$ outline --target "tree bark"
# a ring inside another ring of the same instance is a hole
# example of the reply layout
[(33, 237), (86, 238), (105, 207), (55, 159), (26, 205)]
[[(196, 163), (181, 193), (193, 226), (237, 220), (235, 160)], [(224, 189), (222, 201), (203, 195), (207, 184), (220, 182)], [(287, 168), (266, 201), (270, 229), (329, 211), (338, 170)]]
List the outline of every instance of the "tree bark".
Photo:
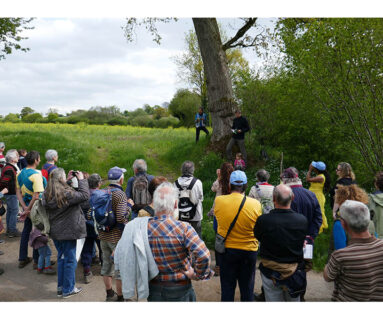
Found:
[(226, 54), (222, 47), (222, 43), (217, 22), (215, 18), (193, 18), (193, 22), (198, 41), (203, 62), (206, 79), (208, 98), (208, 102), (212, 123), (213, 132), (211, 137), (212, 142), (221, 144), (231, 136), (231, 127), (235, 109), (237, 106), (234, 100), (231, 78), (230, 78)]

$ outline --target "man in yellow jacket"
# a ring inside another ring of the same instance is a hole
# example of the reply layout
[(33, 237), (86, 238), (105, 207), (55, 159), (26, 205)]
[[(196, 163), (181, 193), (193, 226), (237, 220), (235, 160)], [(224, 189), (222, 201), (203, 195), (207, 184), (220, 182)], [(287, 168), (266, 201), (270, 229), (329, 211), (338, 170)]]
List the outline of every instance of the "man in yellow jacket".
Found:
[[(238, 280), (241, 297), (241, 301), (253, 301), (253, 293), (255, 277), (256, 260), (258, 247), (258, 241), (254, 236), (253, 230), (257, 219), (262, 213), (261, 205), (258, 200), (251, 198), (246, 198), (242, 208), (239, 213), (235, 224), (225, 242), (225, 253), (222, 254), (222, 262), (220, 266), (221, 301), (234, 301), (235, 288)], [(230, 226), (237, 214), (241, 204), (244, 199), (247, 186), (247, 179), (246, 174), (242, 171), (238, 170), (233, 172), (230, 177), (231, 194), (219, 196), (215, 200), (215, 206), (214, 213), (218, 223), (218, 234), (225, 238)]]

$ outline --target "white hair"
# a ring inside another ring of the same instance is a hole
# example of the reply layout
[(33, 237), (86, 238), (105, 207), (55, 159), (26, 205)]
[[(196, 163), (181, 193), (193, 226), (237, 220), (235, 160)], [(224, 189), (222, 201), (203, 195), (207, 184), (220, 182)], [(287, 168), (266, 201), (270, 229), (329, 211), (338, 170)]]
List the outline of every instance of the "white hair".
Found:
[(141, 159), (136, 159), (133, 164), (133, 170), (139, 172), (147, 172), (147, 164), (145, 160)]
[(366, 231), (369, 225), (370, 221), (370, 214), (369, 210), (367, 206), (361, 202), (352, 200), (346, 200), (341, 206), (339, 210), (340, 212), (340, 217), (345, 221), (352, 231), (359, 233)]
[(118, 179), (114, 180), (110, 180), (110, 179), (108, 180), (110, 184), (119, 184), (121, 180), (124, 176), (124, 173), (122, 173), (122, 174)]
[(46, 160), (49, 161), (53, 161), (55, 157), (59, 156), (58, 155), (57, 151), (52, 149), (50, 149), (46, 151), (45, 156)]
[(167, 214), (172, 214), (175, 210), (175, 205), (178, 200), (178, 192), (174, 186), (169, 182), (164, 182), (158, 186), (154, 192), (153, 197), (153, 206), (156, 213), (159, 212), (163, 212)]
[(18, 153), (16, 149), (11, 149), (9, 150), (8, 150), (5, 156), (6, 162), (10, 163), (11, 162), (18, 159)]

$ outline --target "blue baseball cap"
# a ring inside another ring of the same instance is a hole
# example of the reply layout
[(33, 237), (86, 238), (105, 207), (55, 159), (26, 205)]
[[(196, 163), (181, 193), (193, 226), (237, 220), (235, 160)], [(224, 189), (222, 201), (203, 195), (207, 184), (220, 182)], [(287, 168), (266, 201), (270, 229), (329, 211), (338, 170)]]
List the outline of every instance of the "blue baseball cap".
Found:
[(242, 185), (247, 183), (247, 177), (246, 175), (243, 171), (239, 170), (235, 170), (237, 171), (233, 171), (230, 176), (230, 184), (237, 185)]
[(319, 162), (312, 161), (311, 165), (315, 168), (321, 171), (322, 171), (326, 170), (326, 166), (324, 162), (318, 161)]
[(108, 172), (108, 180), (117, 180), (121, 178), (122, 176), (126, 171), (126, 169), (115, 166), (116, 167), (111, 168)]

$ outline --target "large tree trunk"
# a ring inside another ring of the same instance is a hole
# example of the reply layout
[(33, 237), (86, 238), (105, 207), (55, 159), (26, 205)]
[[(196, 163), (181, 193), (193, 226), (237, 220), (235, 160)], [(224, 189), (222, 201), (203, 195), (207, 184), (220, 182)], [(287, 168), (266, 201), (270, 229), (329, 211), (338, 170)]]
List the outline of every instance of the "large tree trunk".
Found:
[(226, 142), (231, 135), (231, 126), (234, 115), (236, 104), (233, 98), (233, 92), (231, 79), (229, 73), (227, 60), (225, 52), (222, 48), (222, 43), (217, 22), (215, 18), (193, 18), (193, 21), (202, 57), (207, 84), (208, 102), (212, 123), (213, 132), (212, 135), (212, 142), (219, 144)]

